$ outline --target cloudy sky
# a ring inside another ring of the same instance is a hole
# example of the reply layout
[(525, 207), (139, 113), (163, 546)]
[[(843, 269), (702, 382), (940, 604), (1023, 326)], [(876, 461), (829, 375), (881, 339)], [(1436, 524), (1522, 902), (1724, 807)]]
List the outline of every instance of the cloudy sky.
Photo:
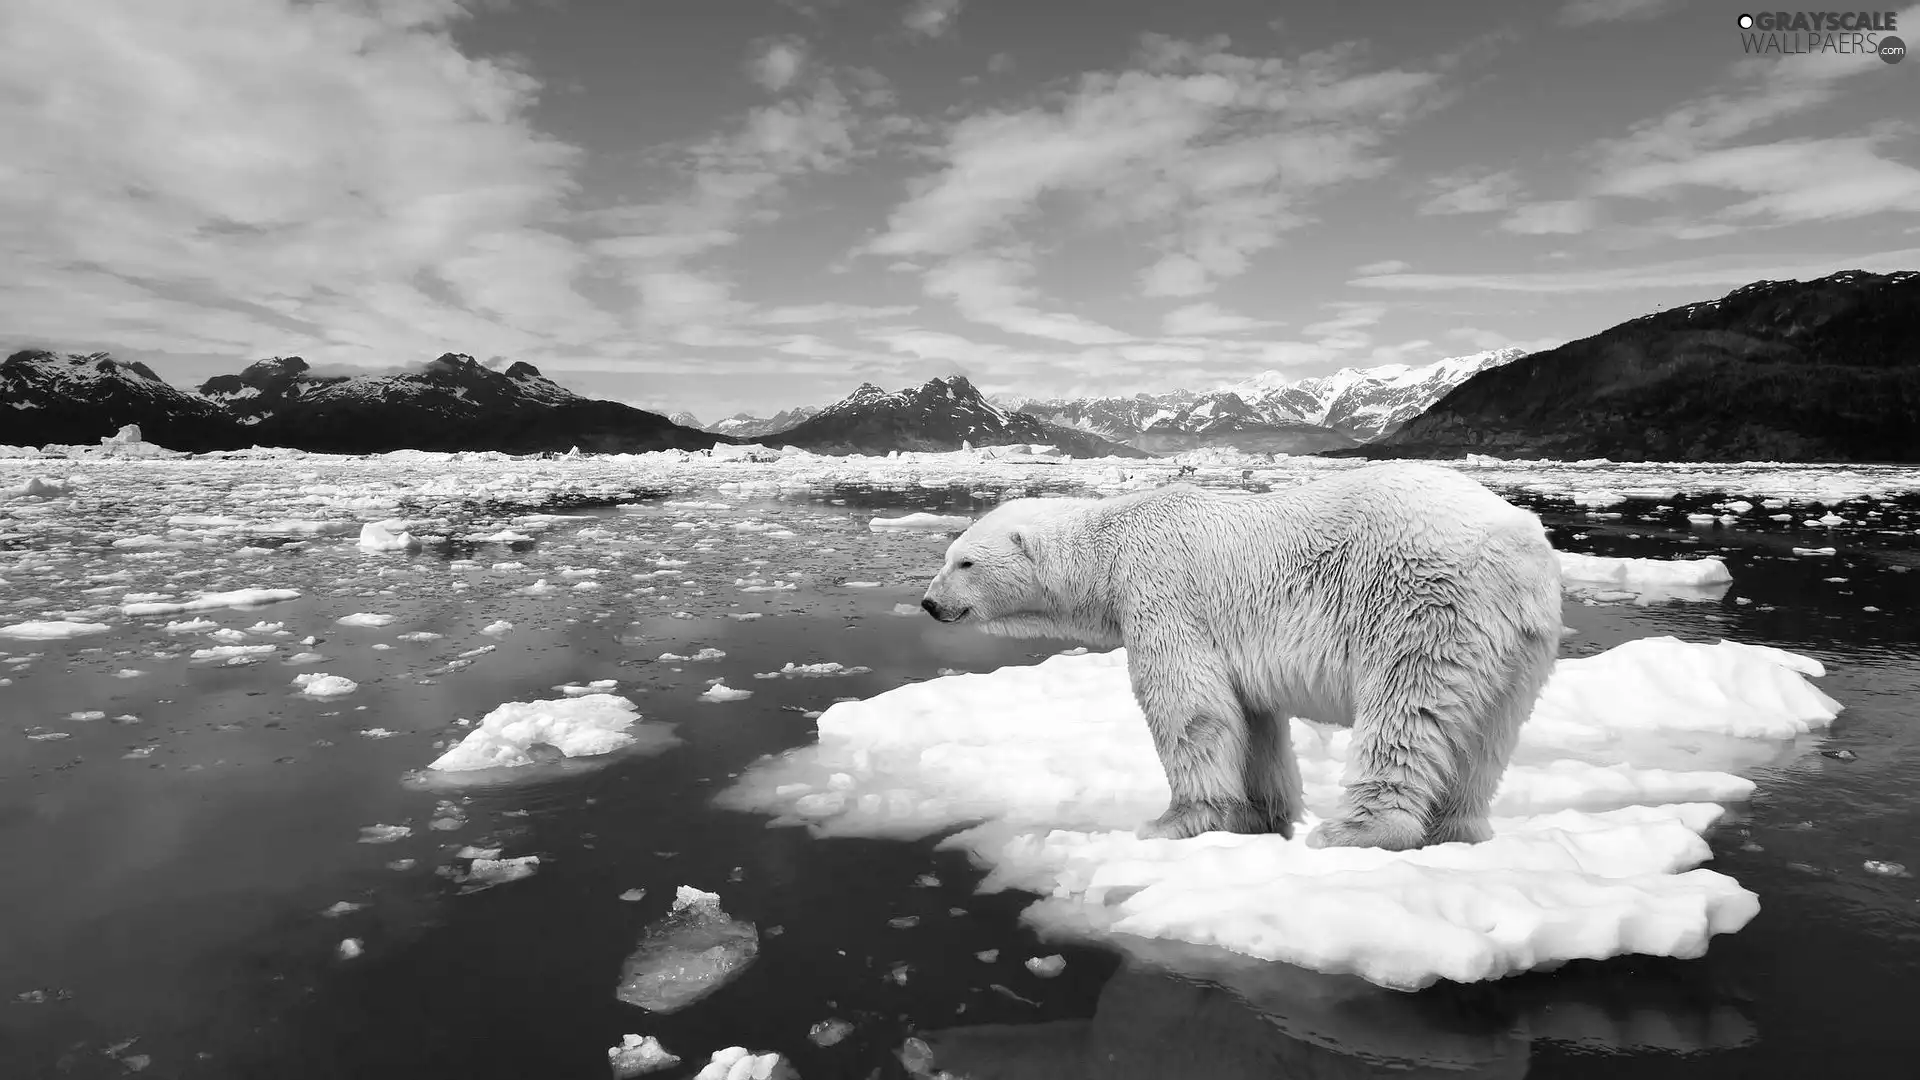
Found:
[[(1843, 268), (1920, 269), (1920, 61), (1888, 66), (1872, 55), (1742, 56), (1735, 3), (1653, 0), (1368, 5), (1202, 0), (9, 0), (0, 11), (0, 348), (109, 349), (187, 385), (269, 354), (373, 370), (420, 362), (447, 350), (531, 363), (578, 391), (701, 416), (836, 400), (863, 379), (892, 387), (959, 370), (994, 394), (1124, 393), (1222, 382), (1274, 368), (1303, 375), (1515, 345), (1542, 347), (1765, 277), (1812, 277)], [(1898, 30), (1920, 40), (1920, 8), (1906, 8)]]

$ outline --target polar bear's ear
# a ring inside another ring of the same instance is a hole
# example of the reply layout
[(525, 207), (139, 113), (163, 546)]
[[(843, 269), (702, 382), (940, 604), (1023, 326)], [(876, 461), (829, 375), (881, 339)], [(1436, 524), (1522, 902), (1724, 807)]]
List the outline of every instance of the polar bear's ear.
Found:
[(1009, 538), (1016, 551), (1022, 555), (1031, 557), (1031, 552), (1024, 532), (1016, 530), (1009, 534)]

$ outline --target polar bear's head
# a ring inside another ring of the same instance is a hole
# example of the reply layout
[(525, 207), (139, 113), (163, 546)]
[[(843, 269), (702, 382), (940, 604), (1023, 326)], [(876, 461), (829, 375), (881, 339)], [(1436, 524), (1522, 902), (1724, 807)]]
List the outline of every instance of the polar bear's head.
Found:
[(920, 605), (934, 618), (944, 623), (965, 623), (989, 632), (1017, 636), (1041, 636), (1059, 632), (1062, 616), (1063, 542), (1070, 519), (1089, 499), (1017, 499), (1004, 504), (979, 519), (949, 546), (943, 567), (930, 584)]

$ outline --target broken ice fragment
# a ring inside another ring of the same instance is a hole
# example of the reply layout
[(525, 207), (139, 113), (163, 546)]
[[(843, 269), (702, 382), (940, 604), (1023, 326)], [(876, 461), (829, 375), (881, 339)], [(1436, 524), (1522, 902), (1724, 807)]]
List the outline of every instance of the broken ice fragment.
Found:
[(1037, 957), (1029, 958), (1025, 963), (1026, 968), (1035, 975), (1042, 978), (1051, 978), (1061, 974), (1067, 963), (1061, 955), (1054, 954), (1044, 957)]
[(624, 962), (615, 994), (622, 1001), (658, 1013), (671, 1013), (699, 1001), (739, 975), (758, 957), (758, 931), (752, 923), (733, 919), (721, 908), (719, 896), (687, 886), (680, 886), (670, 914), (645, 927), (637, 948)]
[(348, 938), (340, 942), (337, 951), (339, 958), (345, 960), (354, 959), (362, 955), (364, 949), (362, 940), (357, 938)]
[(1903, 864), (1896, 862), (1873, 860), (1869, 860), (1863, 863), (1863, 867), (1869, 872), (1883, 876), (1904, 877), (1909, 875), (1907, 869)]
[(473, 859), (465, 876), (461, 879), (469, 892), (530, 877), (537, 871), (540, 860), (536, 854), (514, 858), (503, 859), (489, 858), (479, 858)]
[(643, 1037), (636, 1034), (625, 1034), (621, 1046), (611, 1047), (607, 1052), (616, 1080), (624, 1080), (673, 1067), (680, 1063), (681, 1058), (666, 1051), (657, 1038), (651, 1036)]
[(295, 686), (302, 696), (322, 699), (336, 697), (352, 693), (358, 689), (358, 684), (346, 677), (321, 673), (303, 673), (294, 677), (291, 685)]
[(814, 1024), (809, 1031), (809, 1039), (817, 1045), (823, 1047), (833, 1046), (845, 1039), (854, 1029), (851, 1023), (836, 1017)]
[(714, 1052), (708, 1063), (692, 1080), (797, 1080), (797, 1073), (775, 1052), (756, 1055), (744, 1048), (735, 1046)]
[(407, 826), (378, 824), (361, 828), (360, 843), (389, 843), (410, 835), (412, 830)]
[(752, 692), (728, 687), (721, 681), (716, 681), (709, 689), (700, 695), (698, 700), (705, 702), (725, 702), (741, 700), (752, 696)]

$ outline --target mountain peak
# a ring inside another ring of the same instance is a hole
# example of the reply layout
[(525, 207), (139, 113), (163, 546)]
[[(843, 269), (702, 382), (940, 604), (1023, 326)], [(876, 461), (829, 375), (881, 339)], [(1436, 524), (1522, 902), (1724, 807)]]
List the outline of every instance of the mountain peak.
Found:
[(506, 377), (513, 379), (534, 378), (543, 378), (542, 374), (537, 367), (525, 361), (516, 361), (505, 370)]

